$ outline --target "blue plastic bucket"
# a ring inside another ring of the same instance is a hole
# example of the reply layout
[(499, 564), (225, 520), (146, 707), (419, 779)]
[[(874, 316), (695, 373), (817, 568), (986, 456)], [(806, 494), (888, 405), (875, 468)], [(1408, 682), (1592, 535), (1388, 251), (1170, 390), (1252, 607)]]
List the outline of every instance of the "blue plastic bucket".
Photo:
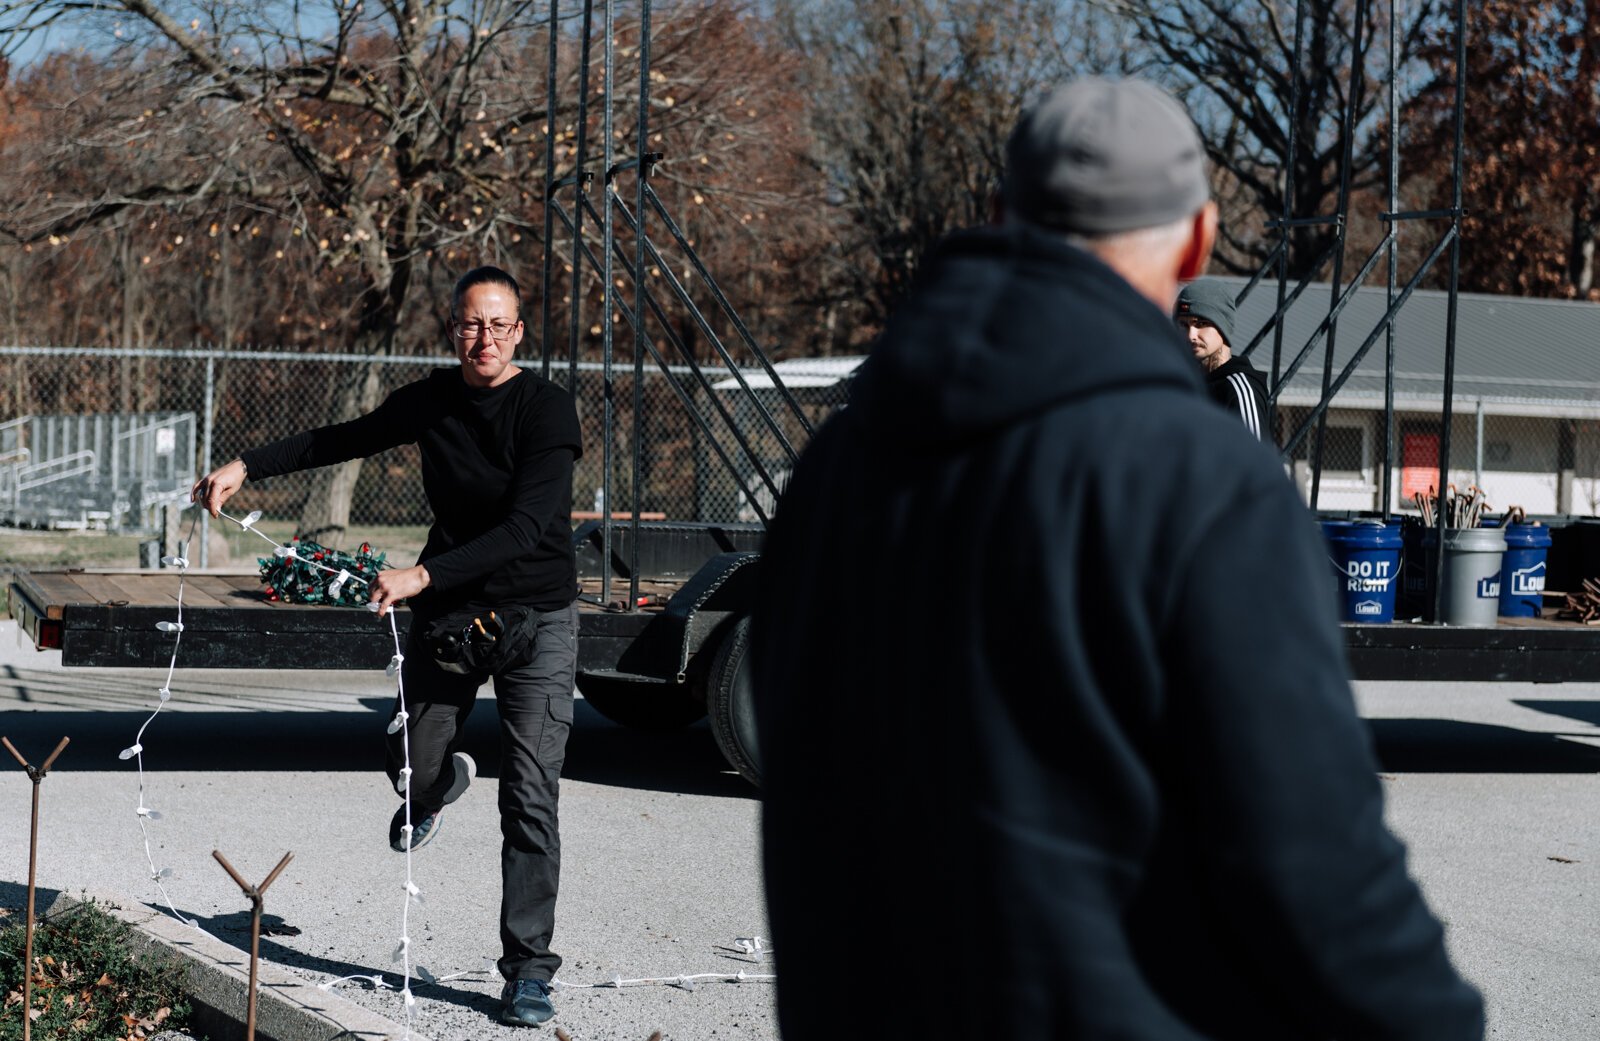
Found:
[(1323, 522), (1324, 535), (1328, 543), (1340, 596), (1340, 613), (1342, 621), (1365, 623), (1388, 623), (1393, 620), (1397, 591), (1401, 581), (1400, 560), (1402, 537), (1399, 526), (1373, 522)]
[(1535, 524), (1511, 524), (1504, 529), (1506, 549), (1503, 555), (1500, 579), (1498, 614), (1503, 617), (1540, 617), (1545, 584), (1547, 551), (1552, 542), (1548, 527)]

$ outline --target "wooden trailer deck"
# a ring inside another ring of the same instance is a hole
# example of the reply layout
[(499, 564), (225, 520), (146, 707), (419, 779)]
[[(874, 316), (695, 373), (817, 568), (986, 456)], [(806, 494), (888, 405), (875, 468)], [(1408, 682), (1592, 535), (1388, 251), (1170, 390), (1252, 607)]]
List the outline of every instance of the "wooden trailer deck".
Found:
[[(387, 624), (363, 608), (300, 605), (267, 600), (256, 572), (190, 572), (184, 577), (181, 665), (187, 668), (383, 668), (393, 656), (393, 637)], [(8, 577), (10, 612), (38, 648), (60, 648), (65, 666), (165, 667), (171, 659), (173, 635), (156, 630), (157, 622), (177, 620), (178, 573), (171, 571), (110, 570), (16, 571)], [(580, 601), (580, 635), (600, 642), (632, 639), (646, 626), (681, 583), (656, 581), (641, 583), (641, 597), (650, 597), (647, 606), (632, 612), (620, 610), (629, 593), (627, 582), (612, 578), (609, 610), (600, 603), (600, 580), (585, 580)], [(410, 611), (396, 611), (396, 624), (403, 638), (410, 623)]]

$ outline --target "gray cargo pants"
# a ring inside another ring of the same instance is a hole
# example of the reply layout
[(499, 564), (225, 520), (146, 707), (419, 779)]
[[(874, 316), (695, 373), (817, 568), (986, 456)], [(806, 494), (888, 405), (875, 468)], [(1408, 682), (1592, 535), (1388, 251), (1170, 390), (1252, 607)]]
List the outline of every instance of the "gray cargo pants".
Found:
[[(577, 603), (538, 616), (532, 661), (493, 675), (500, 724), (499, 805), (502, 835), (501, 974), (507, 979), (551, 979), (562, 961), (548, 946), (553, 935), (560, 863), (558, 812), (559, 778), (572, 719), (577, 642)], [(413, 821), (437, 811), (452, 779), (451, 756), (462, 744), (465, 724), (485, 675), (458, 675), (440, 670), (416, 639), (420, 624), (415, 624), (407, 641), (403, 671), (412, 771)], [(387, 773), (394, 783), (405, 760), (400, 731), (387, 738)]]

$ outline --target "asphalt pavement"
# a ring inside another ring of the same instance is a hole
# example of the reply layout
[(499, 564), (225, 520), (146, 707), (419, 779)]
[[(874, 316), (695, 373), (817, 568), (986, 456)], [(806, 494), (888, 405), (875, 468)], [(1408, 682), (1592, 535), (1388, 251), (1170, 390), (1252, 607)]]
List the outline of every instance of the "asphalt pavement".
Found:
[[(396, 802), (381, 772), (383, 728), (392, 714), (393, 682), (380, 672), (177, 670), (169, 703), (144, 732), (145, 805), (163, 816), (148, 823), (152, 856), (147, 857), (135, 810), (139, 803), (135, 764), (117, 759), (155, 708), (165, 670), (62, 669), (58, 654), (19, 646), (14, 622), (0, 622), (0, 731), (37, 765), (64, 735), (72, 740), (41, 785), (40, 885), (73, 893), (79, 890), (160, 905), (149, 864), (175, 872), (164, 883), (175, 907), (214, 935), (249, 950), (249, 902), (210, 854), (219, 849), (249, 882), (261, 881), (287, 851), (295, 858), (266, 892), (263, 957), (322, 982), (342, 976), (382, 976), (386, 989), (360, 979), (338, 985), (338, 994), (394, 1021), (405, 1019), (395, 954), (404, 904), (405, 858), (387, 848), (387, 825)], [(704, 723), (673, 734), (641, 734), (608, 723), (580, 700), (562, 785), (563, 878), (554, 947), (562, 956), (557, 1022), (575, 1039), (645, 1040), (656, 1029), (669, 1039), (775, 1038), (774, 986), (758, 980), (593, 987), (613, 981), (715, 974), (770, 975), (770, 958), (745, 950), (767, 934), (758, 864), (758, 794), (724, 764)], [(413, 872), (424, 902), (410, 911), (414, 959), (443, 982), (415, 985), (414, 1028), (435, 1041), (483, 1041), (532, 1033), (495, 1022), (501, 980), (486, 964), (498, 955), (499, 837), (495, 792), (497, 729), (489, 685), (469, 723), (466, 749), (481, 766), (478, 781), (445, 812), (438, 838), (413, 855)], [(0, 753), (0, 906), (21, 907), (27, 874), (30, 783), (8, 754)]]
[[(0, 623), (0, 731), (37, 763), (64, 734), (73, 740), (41, 787), (40, 884), (159, 904), (148, 862), (175, 872), (165, 883), (175, 907), (223, 939), (248, 949), (248, 902), (210, 855), (220, 849), (249, 881), (259, 880), (290, 850), (295, 859), (267, 893), (263, 956), (320, 983), (341, 976), (380, 976), (388, 988), (357, 978), (339, 986), (342, 996), (391, 1019), (404, 1019), (393, 960), (403, 903), (404, 858), (386, 849), (386, 827), (394, 802), (381, 773), (381, 732), (391, 710), (392, 684), (382, 673), (180, 670), (173, 680), (173, 698), (144, 733), (146, 805), (158, 811), (148, 859), (134, 810), (140, 802), (133, 763), (117, 759), (155, 707), (164, 670), (62, 669), (58, 654), (22, 646), (10, 621)], [(1356, 692), (1379, 749), (1391, 823), (1409, 845), (1412, 870), (1447, 927), (1452, 955), (1490, 1002), (1490, 1038), (1519, 1041), (1600, 1037), (1600, 909), (1595, 882), (1600, 860), (1600, 685), (1364, 684)], [(704, 724), (671, 734), (642, 734), (611, 725), (580, 701), (562, 787), (563, 880), (555, 947), (567, 960), (558, 974), (558, 1020), (576, 1041), (607, 1039), (777, 1038), (771, 983), (703, 981), (595, 987), (616, 980), (769, 973), (771, 961), (740, 942), (767, 936), (760, 879), (757, 794), (724, 765)], [(495, 715), (487, 686), (467, 738), (484, 776), (445, 815), (438, 840), (414, 855), (415, 878), (425, 902), (410, 913), (415, 958), (443, 982), (416, 986), (415, 1028), (440, 1041), (529, 1036), (493, 1021), (500, 981), (485, 963), (497, 954), (498, 828), (494, 795)], [(27, 870), (28, 781), (7, 756), (0, 763), (0, 906), (20, 907)], [(839, 937), (839, 1001), (897, 1000), (894, 973), (919, 971), (904, 952), (875, 948), (846, 933)]]

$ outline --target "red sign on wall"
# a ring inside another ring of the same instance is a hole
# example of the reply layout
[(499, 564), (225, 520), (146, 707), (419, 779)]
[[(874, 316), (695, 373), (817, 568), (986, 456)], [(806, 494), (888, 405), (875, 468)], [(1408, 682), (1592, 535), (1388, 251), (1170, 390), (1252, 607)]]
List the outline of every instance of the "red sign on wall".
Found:
[(1440, 446), (1438, 433), (1405, 433), (1402, 438), (1400, 495), (1403, 504), (1411, 504), (1418, 493), (1426, 495), (1431, 488), (1436, 495), (1439, 488), (1438, 454)]

